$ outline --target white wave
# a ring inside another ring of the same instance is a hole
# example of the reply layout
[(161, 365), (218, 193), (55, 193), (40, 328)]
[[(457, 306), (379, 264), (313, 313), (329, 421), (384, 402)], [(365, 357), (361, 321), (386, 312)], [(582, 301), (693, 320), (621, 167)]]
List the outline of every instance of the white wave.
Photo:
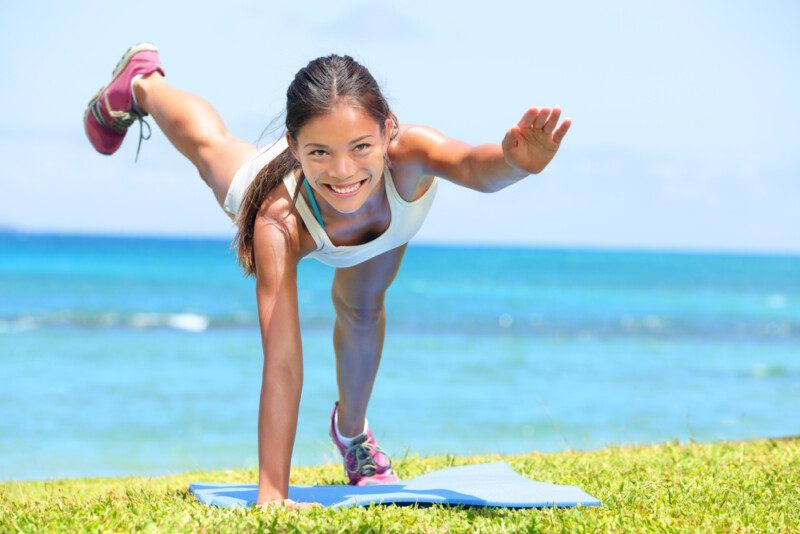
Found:
[(112, 327), (120, 324), (121, 320), (119, 315), (115, 313), (103, 313), (98, 316), (97, 321), (97, 325), (103, 327)]
[(33, 330), (38, 327), (37, 320), (33, 317), (24, 316), (19, 318), (11, 320), (0, 320), (0, 333), (13, 332), (20, 332)]
[(151, 328), (161, 326), (163, 325), (163, 320), (159, 314), (147, 313), (137, 313), (132, 315), (129, 321), (130, 326), (137, 328)]
[(657, 315), (652, 314), (644, 317), (642, 321), (643, 325), (648, 329), (652, 331), (661, 330), (664, 326), (664, 322), (662, 318)]
[(167, 323), (170, 327), (191, 332), (201, 332), (206, 330), (209, 325), (209, 319), (202, 315), (187, 313), (179, 314), (170, 315), (167, 321)]
[(662, 331), (665, 328), (666, 324), (663, 318), (654, 314), (649, 314), (642, 317), (636, 317), (628, 315), (623, 315), (619, 320), (619, 324), (624, 331), (635, 332), (645, 331), (654, 332)]
[(131, 318), (129, 324), (135, 328), (152, 328), (167, 327), (190, 332), (200, 332), (204, 331), (208, 328), (210, 321), (206, 316), (190, 313), (166, 314), (144, 313), (136, 313)]
[(111, 312), (93, 313), (56, 312), (37, 315), (24, 315), (0, 319), (0, 333), (22, 332), (42, 328), (51, 328), (72, 327), (94, 329), (119, 328), (147, 329), (158, 328), (170, 328), (190, 332), (202, 332), (208, 329), (211, 321), (208, 316), (192, 313), (156, 313), (144, 312), (134, 313), (130, 315)]

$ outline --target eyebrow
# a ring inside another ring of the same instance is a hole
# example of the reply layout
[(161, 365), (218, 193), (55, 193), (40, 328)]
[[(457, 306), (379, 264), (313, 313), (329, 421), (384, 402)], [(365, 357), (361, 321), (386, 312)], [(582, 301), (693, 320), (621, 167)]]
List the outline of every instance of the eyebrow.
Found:
[[(373, 137), (372, 134), (367, 134), (351, 141), (349, 144), (351, 145), (370, 137)], [(323, 144), (315, 143), (306, 143), (303, 148), (312, 146), (315, 147), (328, 148), (328, 146)]]

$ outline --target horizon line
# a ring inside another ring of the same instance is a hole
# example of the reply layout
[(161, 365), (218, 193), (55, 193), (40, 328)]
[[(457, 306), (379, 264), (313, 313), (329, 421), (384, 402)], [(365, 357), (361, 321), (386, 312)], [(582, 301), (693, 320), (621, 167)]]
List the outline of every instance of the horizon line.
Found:
[[(562, 252), (607, 253), (630, 254), (655, 254), (711, 256), (766, 257), (800, 258), (800, 251), (788, 250), (756, 250), (725, 248), (673, 247), (665, 247), (641, 245), (610, 245), (563, 243), (520, 243), (510, 242), (498, 243), (454, 241), (448, 242), (432, 240), (411, 240), (409, 247), (420, 248), (487, 249), (510, 250), (530, 250)], [(220, 235), (193, 235), (142, 233), (121, 233), (85, 231), (23, 230), (17, 228), (0, 226), (0, 237), (47, 238), (67, 238), (169, 241), (221, 242), (231, 243), (233, 238)]]

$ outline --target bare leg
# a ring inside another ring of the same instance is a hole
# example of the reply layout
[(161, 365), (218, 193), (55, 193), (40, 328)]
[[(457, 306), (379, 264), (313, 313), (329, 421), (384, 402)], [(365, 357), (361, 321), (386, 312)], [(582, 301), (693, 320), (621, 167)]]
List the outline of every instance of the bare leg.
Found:
[(334, 331), (334, 345), (337, 362), (337, 379), (339, 391), (338, 424), (339, 432), (346, 436), (355, 436), (363, 431), (368, 401), (371, 395), (382, 353), (386, 318), (384, 304), (385, 292), (397, 274), (406, 246), (406, 244), (353, 267), (336, 270), (332, 293), (337, 316)]
[(203, 179), (212, 190), (217, 201), (222, 205), (234, 174), (243, 163), (257, 151), (256, 147), (232, 135), (226, 128), (220, 116), (210, 104), (201, 98), (171, 86), (158, 72), (136, 80), (134, 86), (135, 96), (140, 107), (152, 116), (162, 131), (174, 146), (195, 165)]

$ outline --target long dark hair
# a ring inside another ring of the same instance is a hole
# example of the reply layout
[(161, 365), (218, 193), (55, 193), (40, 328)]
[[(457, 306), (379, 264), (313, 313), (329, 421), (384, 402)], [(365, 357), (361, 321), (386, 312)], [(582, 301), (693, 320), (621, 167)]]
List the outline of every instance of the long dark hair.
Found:
[[(299, 129), (314, 117), (332, 112), (342, 101), (361, 110), (371, 117), (380, 125), (381, 133), (385, 134), (385, 120), (390, 119), (391, 127), (390, 138), (397, 136), (398, 123), (376, 81), (366, 68), (349, 56), (330, 55), (313, 60), (296, 74), (287, 91), (285, 128), (296, 142)], [(268, 195), (282, 180), (287, 173), (295, 171), (301, 165), (287, 148), (260, 170), (246, 192), (236, 218), (238, 232), (234, 239), (238, 260), (247, 275), (254, 275), (256, 270), (253, 242), (255, 224), (262, 205)], [(298, 181), (298, 187), (293, 193), (295, 202), (303, 181)]]

